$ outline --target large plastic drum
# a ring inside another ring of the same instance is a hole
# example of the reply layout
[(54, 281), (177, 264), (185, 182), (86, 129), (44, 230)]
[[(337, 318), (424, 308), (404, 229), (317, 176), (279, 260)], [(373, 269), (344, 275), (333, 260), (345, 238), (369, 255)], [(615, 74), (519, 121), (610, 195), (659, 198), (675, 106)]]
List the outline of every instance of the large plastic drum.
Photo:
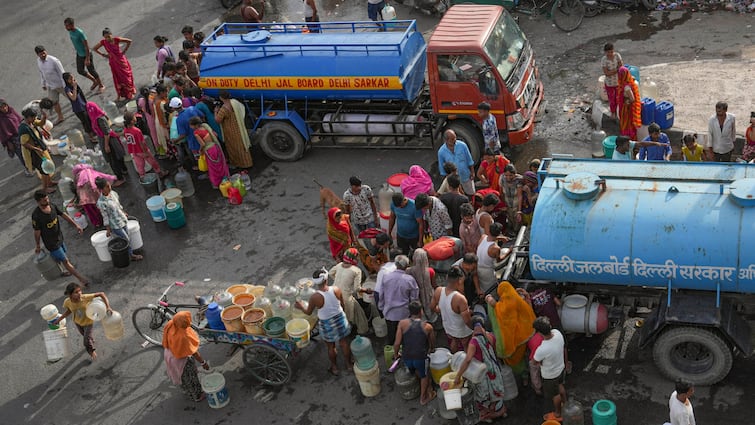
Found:
[(131, 246), (133, 250), (141, 249), (143, 246), (143, 241), (142, 236), (140, 230), (140, 225), (138, 220), (130, 218), (127, 223), (127, 228)]
[(165, 199), (161, 196), (157, 195), (151, 197), (146, 200), (146, 205), (154, 222), (161, 222), (166, 221), (167, 218), (165, 210)]
[(577, 294), (573, 294), (566, 296), (563, 300), (560, 315), (563, 329), (569, 332), (597, 334), (605, 332), (608, 327), (608, 318), (607, 309), (602, 304), (595, 302), (588, 305), (588, 298), (583, 295)]
[(398, 193), (402, 193), (401, 186), (401, 182), (409, 176), (408, 174), (404, 173), (398, 173), (390, 176), (387, 180), (388, 184), (394, 192)]
[(112, 259), (111, 255), (108, 249), (108, 243), (110, 239), (107, 235), (107, 230), (103, 230), (94, 233), (90, 238), (90, 242), (95, 249), (98, 257), (101, 262), (110, 262)]

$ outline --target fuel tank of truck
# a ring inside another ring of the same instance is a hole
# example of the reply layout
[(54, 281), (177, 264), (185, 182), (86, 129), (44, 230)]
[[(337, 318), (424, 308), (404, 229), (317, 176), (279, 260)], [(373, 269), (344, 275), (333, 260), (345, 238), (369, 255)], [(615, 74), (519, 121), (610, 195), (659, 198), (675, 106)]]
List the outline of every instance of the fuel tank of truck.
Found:
[(321, 32), (302, 32), (303, 24), (223, 24), (202, 43), (201, 77), (200, 84), (206, 94), (216, 97), (221, 90), (228, 90), (232, 97), (248, 99), (329, 100), (379, 100), (412, 101), (419, 95), (423, 85), (426, 66), (426, 44), (414, 21), (391, 21), (389, 31), (378, 31), (377, 24), (371, 22), (337, 22), (316, 24)]
[(532, 275), (537, 279), (567, 282), (663, 287), (703, 290), (748, 293), (755, 292), (755, 166), (746, 164), (624, 161), (553, 159), (543, 161), (539, 176), (542, 183), (531, 226), (529, 262)]

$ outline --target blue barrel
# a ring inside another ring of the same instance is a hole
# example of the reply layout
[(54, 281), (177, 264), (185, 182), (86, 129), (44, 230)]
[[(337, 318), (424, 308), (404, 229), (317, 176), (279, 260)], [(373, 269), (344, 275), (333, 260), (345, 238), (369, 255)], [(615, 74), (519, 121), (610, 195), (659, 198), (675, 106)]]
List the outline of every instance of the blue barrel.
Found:
[(643, 125), (648, 125), (655, 121), (655, 114), (656, 104), (655, 100), (651, 98), (646, 97), (641, 99), (642, 106), (641, 113), (641, 119)]
[(592, 421), (594, 425), (617, 425), (616, 406), (611, 400), (599, 400), (593, 405), (592, 412)]
[(221, 330), (225, 330), (225, 326), (221, 318), (222, 307), (219, 306), (215, 301), (209, 304), (205, 313), (208, 322), (208, 326), (210, 329)]
[(655, 108), (654, 119), (657, 124), (664, 130), (672, 127), (674, 122), (674, 108), (673, 103), (667, 101), (663, 101), (656, 104)]
[(640, 84), (640, 68), (632, 65), (624, 65), (629, 71), (638, 85)]
[(184, 212), (182, 207), (180, 203), (170, 202), (165, 208), (167, 218), (168, 226), (172, 229), (178, 229), (185, 226), (186, 222)]

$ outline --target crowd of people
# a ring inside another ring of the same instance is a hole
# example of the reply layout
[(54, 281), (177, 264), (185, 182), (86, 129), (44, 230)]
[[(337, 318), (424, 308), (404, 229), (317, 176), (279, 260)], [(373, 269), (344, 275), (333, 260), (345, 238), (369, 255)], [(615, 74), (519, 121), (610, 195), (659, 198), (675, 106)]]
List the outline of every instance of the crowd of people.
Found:
[[(615, 51), (612, 43), (606, 43), (603, 48), (604, 54), (600, 62), (604, 78), (604, 86), (608, 101), (611, 118), (618, 121), (620, 134), (616, 141), (616, 148), (611, 159), (632, 160), (630, 159), (670, 161), (672, 153), (671, 141), (668, 136), (662, 132), (660, 126), (654, 122), (647, 126), (648, 134), (643, 140), (637, 140), (638, 130), (642, 125), (642, 101), (639, 84), (625, 65), (620, 54)], [(691, 133), (683, 135), (681, 152), (682, 160), (692, 162), (710, 161), (723, 162), (731, 162), (736, 140), (736, 117), (728, 111), (728, 102), (720, 101), (715, 104), (715, 113), (708, 119), (705, 143), (701, 145), (697, 142), (698, 134)], [(745, 141), (740, 160), (747, 162), (755, 160), (755, 112), (751, 112), (749, 125), (745, 132)], [(639, 153), (635, 155), (634, 149), (639, 147)]]

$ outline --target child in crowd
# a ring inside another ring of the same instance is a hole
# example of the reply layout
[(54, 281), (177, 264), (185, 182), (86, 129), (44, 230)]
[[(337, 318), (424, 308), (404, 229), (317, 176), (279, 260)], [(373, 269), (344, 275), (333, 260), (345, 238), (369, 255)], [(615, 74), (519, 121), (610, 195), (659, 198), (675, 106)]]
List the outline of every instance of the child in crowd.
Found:
[(135, 126), (135, 117), (133, 112), (127, 111), (123, 114), (124, 120), (124, 126), (123, 137), (129, 153), (132, 157), (134, 165), (140, 177), (145, 176), (145, 162), (149, 163), (153, 170), (163, 177), (168, 174), (166, 171), (162, 171), (159, 164), (146, 144), (145, 139), (141, 130)]
[(695, 162), (703, 162), (704, 147), (697, 143), (696, 134), (688, 134), (682, 137), (683, 144), (682, 151), (682, 156), (684, 161)]
[(529, 171), (531, 171), (536, 174), (537, 174), (538, 171), (541, 163), (540, 159), (535, 158), (530, 161), (528, 167)]
[(755, 112), (751, 112), (750, 119), (750, 125), (745, 132), (745, 144), (743, 148), (742, 159), (746, 161), (750, 161), (755, 159)]
[(450, 192), (450, 188), (448, 184), (448, 176), (453, 175), (458, 175), (458, 171), (457, 166), (452, 162), (448, 161), (443, 164), (444, 169), (446, 176), (436, 194), (439, 195)]

